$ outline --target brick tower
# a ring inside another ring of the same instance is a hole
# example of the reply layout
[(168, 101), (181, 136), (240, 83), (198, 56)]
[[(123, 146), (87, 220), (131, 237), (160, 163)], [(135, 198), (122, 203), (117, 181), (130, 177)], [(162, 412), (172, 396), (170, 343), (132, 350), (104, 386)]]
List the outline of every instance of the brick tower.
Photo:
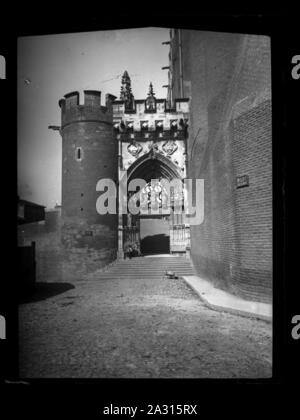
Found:
[(115, 258), (117, 247), (117, 215), (111, 214), (99, 215), (96, 210), (96, 201), (101, 193), (96, 191), (96, 185), (99, 180), (105, 178), (112, 179), (116, 184), (118, 179), (118, 146), (113, 137), (113, 124), (112, 103), (115, 98), (113, 95), (106, 95), (106, 106), (101, 106), (101, 92), (97, 91), (85, 90), (84, 95), (84, 105), (79, 105), (79, 92), (68, 93), (58, 102), (61, 109), (61, 126), (60, 131), (62, 138), (62, 242), (71, 262), (76, 270), (89, 271), (95, 267), (104, 266)]

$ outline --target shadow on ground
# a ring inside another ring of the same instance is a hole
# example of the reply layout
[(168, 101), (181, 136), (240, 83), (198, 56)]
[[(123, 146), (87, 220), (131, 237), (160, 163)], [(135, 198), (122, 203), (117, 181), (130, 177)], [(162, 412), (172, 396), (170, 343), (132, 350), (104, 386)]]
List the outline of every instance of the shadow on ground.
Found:
[(19, 297), (19, 303), (26, 303), (35, 302), (49, 298), (58, 295), (76, 287), (70, 283), (50, 283), (36, 282), (34, 289), (25, 293), (21, 293)]

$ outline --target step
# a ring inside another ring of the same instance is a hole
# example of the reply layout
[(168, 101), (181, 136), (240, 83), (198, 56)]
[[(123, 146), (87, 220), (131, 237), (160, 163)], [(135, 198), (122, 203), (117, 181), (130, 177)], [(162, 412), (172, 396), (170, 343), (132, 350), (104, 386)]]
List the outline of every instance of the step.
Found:
[[(124, 273), (118, 272), (120, 273), (106, 273), (108, 274), (102, 273), (94, 273), (102, 277), (122, 276), (133, 277), (131, 278), (150, 277), (160, 277), (165, 275), (165, 273), (164, 272), (160, 273)], [(195, 273), (193, 272), (175, 272), (175, 275), (195, 275)]]
[[(164, 276), (164, 273), (153, 274), (149, 273), (132, 274), (116, 273), (106, 273), (108, 274), (98, 273), (100, 274), (95, 273), (94, 275), (96, 275), (100, 278), (112, 278), (116, 277), (129, 278), (137, 279), (142, 278), (160, 278)], [(192, 273), (182, 272), (175, 272), (176, 277), (177, 276), (182, 276), (187, 275), (185, 276), (191, 275), (195, 275), (195, 273), (191, 272)]]
[(157, 266), (151, 267), (145, 267), (141, 266), (133, 267), (129, 267), (123, 266), (115, 267), (108, 271), (121, 270), (127, 270), (131, 271), (140, 270), (145, 270), (149, 271), (153, 270), (160, 271), (164, 271), (164, 270), (169, 268), (178, 269), (190, 269), (193, 267), (187, 266), (177, 266), (165, 265), (167, 266), (159, 267), (155, 267)]
[(125, 270), (120, 268), (120, 270), (112, 270), (108, 272), (115, 273), (121, 272), (134, 273), (136, 272), (141, 273), (162, 273), (166, 271), (185, 271), (194, 272), (194, 270), (190, 268), (179, 268), (175, 269), (174, 267), (170, 267), (160, 270), (156, 269), (150, 270), (152, 269), (145, 270), (141, 269), (135, 270)]
[[(99, 278), (103, 279), (118, 278), (135, 279), (150, 278), (156, 279), (165, 277), (164, 276), (163, 274), (154, 276), (148, 275), (133, 276), (129, 275), (115, 274), (116, 275), (104, 276), (96, 275), (98, 279)], [(196, 274), (190, 274), (178, 273), (177, 272), (176, 277), (190, 276), (194, 276)]]
[(154, 266), (146, 266), (146, 267), (142, 265), (132, 266), (125, 266), (127, 265), (111, 267), (110, 269), (129, 269), (133, 270), (141, 268), (144, 269), (158, 269), (162, 270), (166, 268), (167, 267), (182, 268), (186, 269), (192, 267), (189, 265), (177, 265), (179, 266), (171, 265), (167, 265), (169, 264), (162, 266), (152, 265)]
[(192, 275), (196, 275), (190, 259), (182, 257), (176, 257), (172, 256), (168, 257), (148, 257), (134, 257), (133, 259), (119, 260), (109, 267), (104, 271), (100, 271), (93, 274), (93, 278), (101, 280), (128, 279), (138, 280), (142, 278), (152, 280), (162, 279), (167, 270), (174, 271), (176, 276)]
[[(138, 275), (145, 274), (151, 275), (149, 274), (157, 275), (165, 273), (167, 271), (173, 271), (176, 273), (194, 273), (194, 270), (165, 270), (159, 271), (151, 270), (147, 271), (143, 270), (135, 271), (131, 271), (118, 270), (114, 271), (111, 271), (107, 273), (113, 274), (117, 274), (121, 273), (130, 275), (134, 275), (136, 274)], [(104, 274), (105, 274), (105, 272), (101, 272)]]
[(122, 266), (116, 267), (108, 271), (128, 270), (129, 271), (141, 270), (152, 271), (164, 271), (164, 270), (169, 268), (176, 269), (183, 269), (183, 270), (187, 269), (191, 269), (193, 268), (189, 266), (183, 267), (185, 266), (167, 266), (169, 265), (162, 267), (141, 267), (143, 266), (135, 267), (126, 267)]

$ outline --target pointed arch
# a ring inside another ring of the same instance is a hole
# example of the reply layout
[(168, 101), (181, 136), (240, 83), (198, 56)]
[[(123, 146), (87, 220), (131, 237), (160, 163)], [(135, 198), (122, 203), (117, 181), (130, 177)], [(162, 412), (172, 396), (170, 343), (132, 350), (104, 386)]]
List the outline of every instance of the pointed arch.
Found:
[(151, 151), (145, 154), (139, 158), (128, 168), (127, 172), (127, 176), (128, 182), (134, 178), (141, 178), (148, 182), (152, 179), (160, 177), (165, 178), (169, 180), (176, 178), (182, 179), (183, 178), (179, 168), (169, 159), (167, 158), (159, 152), (155, 152), (153, 149)]

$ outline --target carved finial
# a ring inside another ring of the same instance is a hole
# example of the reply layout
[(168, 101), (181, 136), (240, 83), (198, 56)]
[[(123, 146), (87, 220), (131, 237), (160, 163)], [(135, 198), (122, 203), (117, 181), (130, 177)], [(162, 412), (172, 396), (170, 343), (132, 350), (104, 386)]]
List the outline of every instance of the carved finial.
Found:
[(155, 95), (153, 89), (152, 81), (151, 83), (150, 81), (148, 96), (153, 96), (154, 98)]
[(150, 82), (148, 96), (145, 103), (146, 111), (151, 112), (155, 112), (156, 110), (156, 101), (154, 93), (153, 88), (152, 82)]
[(126, 109), (133, 109), (134, 101), (134, 97), (132, 93), (131, 82), (131, 80), (129, 76), (127, 71), (125, 71), (122, 77), (121, 86), (120, 96), (120, 100), (121, 100), (125, 101), (125, 105)]

